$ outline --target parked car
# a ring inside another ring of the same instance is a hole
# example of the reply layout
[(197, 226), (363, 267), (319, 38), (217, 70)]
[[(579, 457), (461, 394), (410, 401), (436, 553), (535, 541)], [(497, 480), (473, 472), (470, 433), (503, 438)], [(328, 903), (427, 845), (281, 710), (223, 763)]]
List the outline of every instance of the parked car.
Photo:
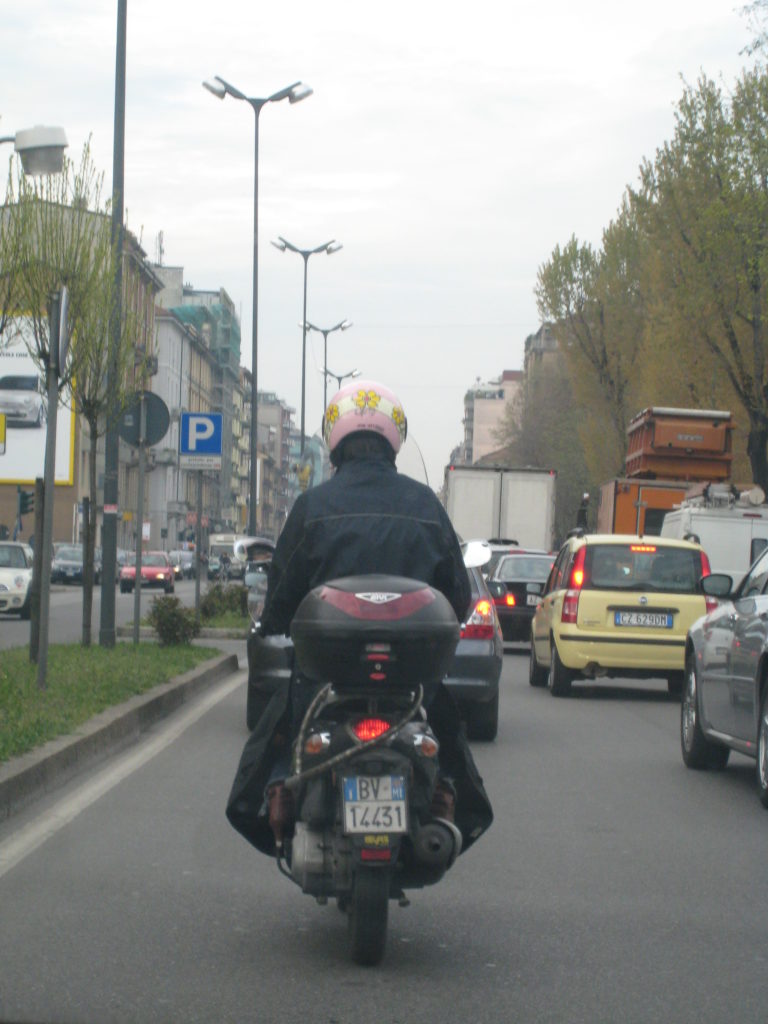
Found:
[(531, 622), (554, 561), (554, 556), (541, 552), (531, 552), (520, 548), (512, 554), (503, 555), (487, 585), (498, 615), (504, 641), (509, 642), (519, 641), (526, 642), (530, 640)]
[(532, 686), (547, 685), (554, 696), (568, 696), (574, 679), (603, 677), (666, 678), (670, 694), (680, 695), (683, 688), (686, 636), (693, 623), (713, 607), (716, 599), (706, 596), (700, 580), (710, 573), (709, 561), (701, 546), (692, 542), (654, 537), (604, 534), (576, 535), (566, 541), (555, 561), (532, 620), (529, 680)]
[(735, 588), (731, 575), (713, 574), (702, 581), (705, 593), (718, 603), (709, 613), (690, 627), (685, 650), (685, 683), (681, 707), (680, 735), (683, 762), (690, 769), (725, 769), (731, 749), (756, 760), (756, 774), (761, 803), (768, 809), (768, 551), (764, 550), (741, 581)]
[(497, 736), (499, 709), (499, 681), (503, 665), (503, 641), (498, 616), (480, 567), (467, 568), (472, 594), (472, 600), (466, 619), (461, 625), (460, 639), (445, 684), (456, 700), (466, 724), (467, 738), (477, 740), (492, 740)]
[(28, 375), (7, 375), (0, 378), (0, 413), (6, 414), (8, 426), (24, 425), (41, 428), (46, 419), (46, 401), (42, 383), (38, 375), (30, 374)]
[[(51, 583), (83, 583), (84, 573), (84, 548), (82, 544), (63, 544), (57, 548), (51, 563)], [(94, 582), (97, 586), (101, 582), (102, 568), (101, 552), (98, 547), (94, 551)]]
[(26, 544), (14, 542), (0, 542), (0, 612), (18, 613), (23, 620), (30, 619), (30, 590), (33, 568), (33, 549)]
[(207, 569), (207, 576), (208, 580), (217, 580), (220, 578), (222, 570), (221, 561), (219, 557), (215, 555), (211, 555), (208, 560)]
[[(168, 594), (174, 593), (175, 584), (173, 567), (167, 554), (161, 551), (152, 551), (141, 554), (141, 587), (160, 588)], [(136, 579), (136, 565), (134, 559), (132, 564), (125, 564), (121, 570), (119, 583), (121, 593), (128, 593), (134, 590)]]

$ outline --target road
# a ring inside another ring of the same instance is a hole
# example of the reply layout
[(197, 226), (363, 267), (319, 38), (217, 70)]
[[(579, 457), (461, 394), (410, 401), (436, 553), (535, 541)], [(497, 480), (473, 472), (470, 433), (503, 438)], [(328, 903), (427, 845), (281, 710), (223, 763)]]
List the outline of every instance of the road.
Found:
[(236, 676), (158, 728), (134, 750), (0, 827), (0, 1020), (26, 1022), (306, 1022), (319, 1024), (485, 1022), (596, 1024), (765, 1022), (768, 942), (765, 842), (768, 819), (756, 798), (752, 763), (737, 757), (724, 774), (689, 773), (680, 762), (677, 706), (659, 684), (579, 686), (573, 699), (559, 700), (528, 686), (526, 657), (506, 654), (499, 739), (474, 749), (496, 811), (495, 824), (438, 886), (414, 893), (410, 908), (391, 907), (388, 952), (380, 968), (357, 968), (347, 960), (345, 920), (333, 906), (320, 907), (296, 888), (227, 825), (223, 809), (244, 738), (245, 677)]
[[(50, 643), (66, 643), (79, 642), (82, 634), (82, 587), (78, 585), (57, 585), (51, 588), (50, 603)], [(17, 615), (0, 615), (0, 649), (26, 645), (29, 641), (29, 623), (21, 621)], [(134, 593), (122, 594), (116, 586), (116, 627), (134, 622)], [(101, 587), (95, 587), (93, 592), (92, 629), (92, 642), (99, 643)], [(175, 592), (187, 605), (194, 606), (194, 579), (176, 582)], [(162, 594), (160, 590), (153, 589), (142, 591), (142, 619), (146, 613), (154, 596)], [(200, 592), (204, 594), (207, 584), (204, 580)]]

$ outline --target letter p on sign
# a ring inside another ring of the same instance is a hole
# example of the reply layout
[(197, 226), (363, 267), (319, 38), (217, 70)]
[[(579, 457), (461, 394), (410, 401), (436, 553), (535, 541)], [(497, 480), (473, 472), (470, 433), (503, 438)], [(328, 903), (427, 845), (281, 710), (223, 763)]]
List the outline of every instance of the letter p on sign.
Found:
[(198, 448), (198, 444), (212, 438), (214, 431), (214, 424), (209, 417), (200, 417), (192, 415), (189, 419), (189, 448), (190, 452), (195, 452)]

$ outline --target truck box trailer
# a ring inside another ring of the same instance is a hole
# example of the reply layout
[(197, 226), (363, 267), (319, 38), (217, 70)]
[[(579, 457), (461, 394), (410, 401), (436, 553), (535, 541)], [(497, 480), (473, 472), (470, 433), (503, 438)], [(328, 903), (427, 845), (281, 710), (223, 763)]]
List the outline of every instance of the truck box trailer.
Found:
[(521, 547), (551, 550), (554, 538), (556, 471), (529, 467), (511, 468), (485, 465), (449, 466), (445, 476), (444, 499), (446, 510), (457, 533), (463, 540), (501, 538), (516, 541)]
[(731, 411), (690, 409), (667, 407), (648, 407), (634, 416), (627, 429), (627, 453), (625, 463), (627, 477), (663, 478), (696, 481), (720, 481), (728, 479), (731, 471), (733, 422)]
[(597, 533), (647, 534), (660, 535), (666, 513), (684, 500), (690, 486), (689, 481), (671, 480), (648, 480), (636, 478), (616, 478), (602, 485), (600, 489), (597, 512)]

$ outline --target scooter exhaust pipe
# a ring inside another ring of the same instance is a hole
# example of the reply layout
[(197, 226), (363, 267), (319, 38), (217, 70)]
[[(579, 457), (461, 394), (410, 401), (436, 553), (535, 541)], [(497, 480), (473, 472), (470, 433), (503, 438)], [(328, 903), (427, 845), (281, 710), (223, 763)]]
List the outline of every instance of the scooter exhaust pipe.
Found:
[(462, 845), (461, 833), (455, 825), (445, 819), (434, 819), (420, 828), (414, 840), (414, 849), (416, 857), (420, 862), (431, 867), (440, 868), (447, 868), (451, 866), (461, 851)]

